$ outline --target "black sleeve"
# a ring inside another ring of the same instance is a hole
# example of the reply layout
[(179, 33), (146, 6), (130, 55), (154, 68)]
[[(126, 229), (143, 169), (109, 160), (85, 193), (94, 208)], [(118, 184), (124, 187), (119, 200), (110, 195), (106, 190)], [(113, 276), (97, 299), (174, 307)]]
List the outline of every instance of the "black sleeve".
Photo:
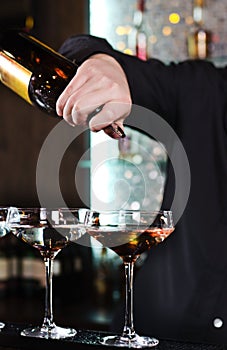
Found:
[(175, 73), (174, 64), (169, 66), (156, 59), (151, 59), (146, 62), (142, 61), (135, 57), (127, 55), (113, 49), (109, 43), (105, 39), (99, 38), (89, 35), (76, 35), (67, 39), (60, 48), (59, 52), (63, 55), (74, 61), (79, 65), (92, 55), (99, 53), (104, 53), (112, 56), (120, 63), (126, 75), (130, 89), (133, 103), (134, 104), (145, 107), (157, 113), (173, 125), (175, 120), (176, 98)]
[(127, 55), (116, 50), (104, 39), (88, 35), (76, 35), (67, 39), (60, 48), (59, 52), (80, 65), (84, 61), (91, 56), (97, 53), (104, 53), (110, 55), (116, 59), (122, 67), (126, 75), (130, 89), (133, 104), (147, 108), (155, 112), (163, 118), (178, 132), (182, 133), (184, 128), (188, 128), (188, 124), (197, 125), (203, 122), (203, 115), (207, 116), (207, 109), (211, 110), (214, 103), (213, 95), (217, 94), (217, 100), (222, 96), (225, 89), (227, 78), (226, 68), (222, 69), (217, 69), (212, 63), (200, 60), (188, 60), (175, 64), (166, 65), (158, 59), (151, 59), (143, 61), (133, 56)]

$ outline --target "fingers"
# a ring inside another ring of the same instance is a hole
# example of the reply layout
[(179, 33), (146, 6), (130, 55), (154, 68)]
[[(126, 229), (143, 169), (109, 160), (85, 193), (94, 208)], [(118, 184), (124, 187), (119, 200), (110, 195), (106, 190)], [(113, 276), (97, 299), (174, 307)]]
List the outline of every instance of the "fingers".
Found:
[[(77, 99), (86, 94), (107, 85), (107, 82), (105, 82), (105, 76), (97, 65), (96, 60), (94, 65), (94, 59), (89, 59), (82, 64), (78, 69), (76, 75), (72, 79), (63, 92), (59, 97), (56, 106), (56, 111), (59, 116), (67, 117), (67, 113), (66, 113), (69, 109), (69, 103), (67, 104), (68, 101), (71, 97), (71, 104), (73, 104)], [(101, 64), (98, 62), (98, 66)], [(65, 107), (67, 108), (65, 112)]]
[(80, 75), (79, 72), (79, 68), (77, 73), (72, 79), (59, 97), (56, 104), (56, 111), (58, 115), (63, 117), (63, 113), (64, 114), (66, 115), (66, 120), (69, 119), (68, 121), (71, 121), (69, 120), (72, 119), (67, 117), (68, 110), (64, 111), (66, 105), (69, 100), (76, 92), (79, 89), (85, 84), (88, 79), (89, 78), (85, 75)]
[(77, 110), (75, 108), (75, 104), (68, 116), (68, 122), (70, 121), (71, 125), (88, 125), (92, 132), (97, 132), (101, 130), (104, 130), (106, 134), (113, 138), (124, 137), (123, 124), (124, 119), (130, 114), (131, 108), (131, 104), (127, 103), (113, 102), (114, 101), (108, 102), (103, 106), (101, 100), (98, 104), (99, 106), (97, 109), (97, 105), (90, 105)]
[[(100, 54), (93, 57), (84, 62), (79, 68), (76, 74), (58, 99), (56, 107), (57, 114), (65, 119), (70, 125), (84, 125), (88, 124), (92, 131), (98, 131), (117, 121), (123, 128), (123, 121), (129, 114), (131, 110), (131, 98), (128, 84), (124, 73), (118, 62), (109, 56)], [(102, 110), (91, 118), (91, 114), (100, 106), (104, 106)], [(115, 128), (105, 129), (107, 134), (114, 133)]]
[[(66, 100), (63, 111), (62, 115), (65, 120), (69, 123), (73, 125), (84, 125), (89, 124), (93, 131), (97, 131), (103, 128), (101, 126), (106, 126), (122, 117), (126, 117), (130, 112), (130, 107), (131, 103), (127, 101), (127, 103), (120, 101), (114, 99), (115, 95), (115, 91), (111, 87), (103, 89), (103, 86), (99, 87), (89, 86), (91, 84), (84, 84), (83, 88), (71, 93), (71, 94)], [(104, 105), (102, 113), (100, 112), (96, 115), (102, 118), (92, 118), (92, 122), (89, 122), (91, 115), (96, 109), (102, 105)], [(100, 126), (97, 124), (100, 123)]]
[(119, 127), (123, 129), (123, 121), (129, 114), (131, 110), (131, 105), (127, 103), (123, 103), (111, 101), (105, 104), (100, 112), (90, 119), (89, 124), (90, 130), (96, 132), (103, 129), (111, 124), (115, 122)]

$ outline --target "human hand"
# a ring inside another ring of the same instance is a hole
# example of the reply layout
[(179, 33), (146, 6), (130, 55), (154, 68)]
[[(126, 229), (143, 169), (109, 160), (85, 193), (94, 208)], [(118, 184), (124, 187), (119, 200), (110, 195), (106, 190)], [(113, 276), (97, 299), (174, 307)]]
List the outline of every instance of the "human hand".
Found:
[[(104, 54), (96, 54), (87, 59), (78, 69), (76, 74), (57, 100), (56, 109), (58, 115), (63, 117), (70, 125), (85, 125), (88, 123), (91, 130), (96, 132), (105, 128), (110, 125), (116, 125), (123, 129), (123, 121), (130, 114), (132, 104), (130, 92), (127, 80), (124, 72), (120, 65), (115, 59), (108, 55)], [(99, 106), (103, 106), (98, 113), (94, 115), (94, 112)], [(88, 117), (92, 115), (92, 119)], [(106, 133), (109, 133), (106, 128)]]

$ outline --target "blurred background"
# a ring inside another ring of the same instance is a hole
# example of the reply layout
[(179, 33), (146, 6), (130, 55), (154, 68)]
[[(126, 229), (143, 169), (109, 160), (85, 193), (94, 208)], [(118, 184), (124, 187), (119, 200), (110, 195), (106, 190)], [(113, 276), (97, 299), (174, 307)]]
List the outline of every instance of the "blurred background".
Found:
[[(115, 49), (130, 55), (136, 55), (145, 60), (151, 57), (161, 59), (167, 64), (172, 61), (178, 62), (185, 59), (205, 58), (220, 66), (225, 65), (227, 60), (227, 28), (226, 23), (227, 4), (226, 0), (192, 0), (183, 2), (179, 0), (149, 0), (145, 1), (127, 0), (39, 0), (9, 0), (1, 3), (0, 14), (0, 29), (16, 27), (29, 29), (32, 34), (51, 47), (57, 50), (68, 37), (75, 34), (87, 33), (106, 38)], [(103, 133), (93, 134), (84, 131), (72, 144), (65, 155), (59, 179), (63, 196), (69, 206), (78, 207), (94, 203), (95, 197), (90, 185), (94, 180), (97, 188), (102, 187), (104, 197), (110, 195), (108, 191), (111, 183), (122, 177), (133, 189), (129, 204), (130, 208), (149, 207), (151, 193), (159, 205), (165, 180), (166, 153), (161, 145), (138, 132), (128, 128), (125, 143), (108, 140)], [(114, 310), (121, 302), (124, 295), (123, 284), (123, 272), (118, 257), (104, 248), (88, 247), (72, 244), (58, 255), (55, 262), (54, 279), (54, 310), (56, 322), (81, 328), (108, 329)], [(40, 205), (36, 191), (36, 165), (40, 150), (45, 139), (59, 121), (30, 106), (5, 86), (0, 83), (0, 159), (1, 163), (0, 190), (0, 206), (16, 205), (20, 207)], [(11, 322), (38, 323), (42, 321), (44, 302), (44, 271), (43, 264), (38, 252), (19, 241), (11, 234), (0, 240), (0, 319)], [(96, 154), (101, 150), (97, 145), (104, 142), (107, 146), (103, 154), (104, 166), (99, 169), (98, 176), (94, 176)], [(152, 184), (151, 192), (145, 197), (138, 170), (147, 175), (147, 181)], [(83, 193), (82, 199), (75, 185), (75, 165), (78, 165), (77, 177), (80, 177), (80, 189)], [(84, 153), (90, 148), (89, 157), (84, 158)], [(108, 162), (110, 154), (114, 157), (115, 162)], [(143, 257), (138, 263), (137, 269), (143, 264)], [(149, 148), (151, 153), (143, 152)], [(105, 176), (106, 182), (102, 183)]]

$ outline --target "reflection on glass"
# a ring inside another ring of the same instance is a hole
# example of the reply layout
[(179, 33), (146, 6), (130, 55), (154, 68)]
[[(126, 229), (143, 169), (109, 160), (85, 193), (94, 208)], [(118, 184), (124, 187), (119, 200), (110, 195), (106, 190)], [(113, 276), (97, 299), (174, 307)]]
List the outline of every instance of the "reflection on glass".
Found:
[(24, 329), (20, 334), (24, 336), (43, 338), (59, 339), (72, 337), (76, 334), (76, 330), (72, 328), (68, 328), (60, 327), (55, 324), (53, 316), (52, 297), (52, 286), (53, 264), (55, 256), (72, 241), (81, 238), (84, 232), (84, 229), (80, 229), (80, 222), (84, 216), (84, 209), (64, 208), (21, 208), (19, 209), (11, 207), (7, 218), (7, 223), (14, 235), (24, 242), (29, 244), (40, 252), (44, 262), (46, 279), (45, 309), (45, 313), (43, 322), (41, 326)]
[[(110, 139), (105, 133), (91, 133), (91, 150), (90, 156), (91, 160), (90, 177), (91, 181), (90, 188), (91, 207), (97, 210), (111, 210), (120, 208), (134, 210), (159, 210), (162, 202), (166, 175), (167, 154), (163, 145), (155, 140), (140, 132), (125, 125), (126, 138), (122, 139), (118, 141)], [(97, 266), (97, 272), (102, 262), (102, 250), (97, 248), (100, 246), (97, 241), (91, 238), (91, 243), (95, 266)], [(114, 275), (119, 264), (114, 253), (109, 248), (106, 252), (105, 260), (110, 262), (116, 267), (112, 269)], [(140, 258), (140, 265), (146, 259), (147, 251)]]
[(158, 340), (154, 338), (143, 336), (139, 336), (134, 329), (133, 314), (133, 275), (134, 265), (140, 255), (165, 240), (174, 230), (172, 215), (171, 211), (161, 211), (155, 212), (126, 210), (112, 211), (88, 211), (86, 212), (85, 225), (87, 232), (105, 247), (109, 248), (114, 252), (122, 259), (125, 269), (125, 276), (126, 280), (125, 289), (126, 294), (125, 307), (125, 324), (121, 335), (106, 336), (100, 341), (104, 345), (134, 348), (143, 348), (157, 346)]
[[(8, 212), (8, 208), (5, 207), (1, 207), (0, 210), (0, 238), (4, 237), (10, 230), (9, 229), (6, 224), (7, 216)], [(3, 327), (4, 329), (5, 324), (4, 322), (0, 322), (0, 331)]]

